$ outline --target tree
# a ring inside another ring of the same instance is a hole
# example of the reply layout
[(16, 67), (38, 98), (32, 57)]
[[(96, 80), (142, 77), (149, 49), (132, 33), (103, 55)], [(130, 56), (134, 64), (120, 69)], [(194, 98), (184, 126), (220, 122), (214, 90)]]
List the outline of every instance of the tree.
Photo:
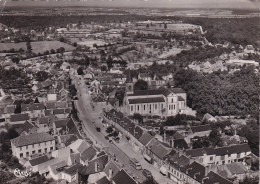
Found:
[(209, 136), (209, 140), (212, 146), (216, 147), (216, 146), (220, 147), (223, 146), (222, 139), (221, 141), (221, 136), (220, 132), (216, 129), (214, 129), (210, 132)]
[(56, 53), (54, 49), (51, 49), (50, 52), (51, 54), (55, 54)]
[(60, 37), (60, 40), (59, 38), (60, 42), (64, 42), (65, 41), (64, 37)]
[(80, 66), (77, 71), (78, 75), (84, 75), (84, 74), (83, 70)]
[(12, 62), (18, 64), (20, 60), (21, 59), (17, 57), (13, 57), (12, 60)]
[(77, 43), (75, 41), (73, 44), (74, 47), (77, 47)]
[(32, 52), (31, 42), (29, 40), (26, 44), (27, 48), (27, 52), (30, 53)]
[(147, 90), (148, 88), (148, 83), (145, 81), (141, 79), (140, 79), (135, 83), (134, 88), (136, 90)]
[(109, 56), (106, 62), (107, 64), (108, 70), (110, 70), (113, 66), (113, 61), (111, 56)]
[(36, 80), (39, 81), (43, 81), (47, 80), (49, 76), (48, 72), (44, 71), (40, 71), (36, 73)]
[(164, 27), (164, 29), (167, 29), (167, 24), (165, 22)]
[(143, 116), (142, 115), (138, 113), (134, 113), (133, 118), (133, 119), (138, 120), (139, 123), (143, 123)]
[(113, 129), (110, 125), (108, 128), (107, 126), (106, 133), (108, 133), (109, 134), (113, 132)]

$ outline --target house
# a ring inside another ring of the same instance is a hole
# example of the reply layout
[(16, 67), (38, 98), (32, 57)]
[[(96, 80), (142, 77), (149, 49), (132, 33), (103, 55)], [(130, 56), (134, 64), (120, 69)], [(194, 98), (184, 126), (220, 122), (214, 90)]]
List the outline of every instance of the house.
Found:
[(188, 131), (188, 135), (187, 138), (192, 139), (195, 137), (203, 137), (207, 136), (205, 137), (209, 136), (209, 135), (212, 130), (211, 131), (211, 126), (209, 125), (201, 125), (197, 126), (191, 126)]
[(170, 179), (177, 183), (182, 183), (184, 179), (184, 175), (183, 171), (190, 163), (190, 159), (184, 155), (179, 152), (174, 152), (174, 151), (167, 156), (168, 160), (167, 164), (168, 166), (168, 174)]
[(206, 170), (205, 166), (204, 166), (199, 163), (195, 161), (194, 161), (185, 168), (183, 170), (185, 174), (184, 175), (184, 182), (191, 184), (201, 184), (203, 179), (206, 174)]
[(234, 183), (228, 180), (216, 173), (212, 171), (210, 171), (207, 175), (207, 176), (202, 179), (202, 183), (205, 184), (218, 184), (216, 183), (223, 184), (232, 184)]
[(14, 105), (5, 105), (4, 107), (0, 107), (0, 119), (4, 119), (5, 122), (5, 119), (9, 119), (11, 115), (12, 115), (16, 112), (15, 111), (16, 106)]
[(9, 120), (6, 121), (10, 124), (22, 124), (29, 120), (30, 120), (29, 114), (27, 113), (23, 114), (13, 114), (11, 115)]
[(217, 173), (223, 177), (226, 178), (231, 178), (235, 177), (239, 180), (243, 180), (244, 178), (245, 176), (246, 178), (246, 172), (247, 174), (248, 170), (245, 165), (241, 162), (233, 162), (235, 163), (225, 164), (227, 165), (222, 165), (217, 168)]
[(97, 95), (97, 96), (93, 98), (93, 102), (103, 107), (106, 107), (107, 103), (106, 98), (103, 94), (101, 94)]
[(152, 163), (155, 167), (160, 168), (164, 163), (164, 161), (167, 155), (172, 151), (172, 147), (164, 143), (162, 143), (156, 139), (152, 139), (148, 144), (146, 147), (145, 153), (151, 158), (152, 158)]
[(143, 80), (147, 82), (150, 82), (152, 80), (151, 76), (147, 73), (139, 73), (138, 76), (138, 80)]
[(27, 161), (25, 164), (26, 169), (27, 168), (31, 168), (32, 170), (32, 172), (37, 172), (38, 170), (38, 165), (39, 165), (50, 160), (50, 158), (46, 155), (42, 155), (44, 156), (40, 156)]
[(35, 154), (45, 154), (51, 152), (55, 150), (55, 141), (54, 137), (47, 133), (34, 133), (36, 134), (23, 135), (13, 139), (11, 141), (12, 154), (19, 159), (25, 158), (29, 158), (31, 156)]
[(53, 123), (53, 133), (56, 134), (61, 135), (66, 133), (67, 131), (67, 125), (69, 121), (73, 121), (70, 119), (58, 119), (60, 120), (55, 120)]
[(204, 148), (184, 150), (184, 153), (190, 158), (196, 160), (206, 166), (215, 165), (221, 165), (228, 164), (234, 162), (239, 162), (243, 161), (246, 157), (248, 155), (252, 152), (251, 151), (248, 145), (249, 144), (241, 144), (237, 145), (233, 145), (224, 147), (210, 148)]
[(90, 147), (85, 150), (85, 151), (80, 154), (80, 163), (83, 165), (88, 165), (88, 162), (92, 160), (96, 155), (97, 154), (97, 150), (92, 146), (90, 146)]
[(123, 169), (117, 173), (112, 179), (111, 182), (112, 180), (112, 184), (137, 184), (137, 182)]
[(77, 140), (69, 145), (70, 149), (75, 153), (81, 153), (83, 152), (90, 147), (91, 147), (90, 144), (85, 141), (81, 139), (77, 139)]
[(112, 160), (110, 160), (106, 165), (103, 171), (107, 174), (106, 175), (110, 181), (121, 169), (117, 163), (116, 163)]

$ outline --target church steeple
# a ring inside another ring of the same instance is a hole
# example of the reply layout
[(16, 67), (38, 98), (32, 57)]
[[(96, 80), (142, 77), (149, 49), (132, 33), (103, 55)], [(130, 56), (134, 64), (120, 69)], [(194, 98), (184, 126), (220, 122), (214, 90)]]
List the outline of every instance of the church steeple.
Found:
[(130, 70), (128, 70), (127, 78), (125, 83), (125, 87), (126, 95), (130, 94), (134, 94), (133, 93), (134, 88), (133, 90), (134, 86), (134, 85), (131, 75)]

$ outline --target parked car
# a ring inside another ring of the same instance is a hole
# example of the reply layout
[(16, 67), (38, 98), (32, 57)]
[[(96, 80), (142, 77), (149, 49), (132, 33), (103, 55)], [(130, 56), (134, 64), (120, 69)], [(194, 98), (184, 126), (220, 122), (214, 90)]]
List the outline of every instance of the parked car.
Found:
[(147, 178), (152, 178), (153, 177), (151, 172), (148, 170), (147, 169), (143, 169), (142, 174)]

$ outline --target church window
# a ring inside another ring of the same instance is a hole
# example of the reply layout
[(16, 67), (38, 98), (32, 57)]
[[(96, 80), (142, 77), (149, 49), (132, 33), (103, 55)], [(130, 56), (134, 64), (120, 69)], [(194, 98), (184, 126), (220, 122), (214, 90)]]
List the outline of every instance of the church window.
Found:
[(145, 109), (145, 104), (144, 106), (144, 111)]
[(139, 112), (139, 105), (137, 105), (137, 108)]
[(157, 104), (155, 104), (155, 109), (157, 109)]
[(173, 100), (172, 98), (172, 102), (173, 104)]
[(133, 111), (133, 106), (131, 106), (131, 111)]

